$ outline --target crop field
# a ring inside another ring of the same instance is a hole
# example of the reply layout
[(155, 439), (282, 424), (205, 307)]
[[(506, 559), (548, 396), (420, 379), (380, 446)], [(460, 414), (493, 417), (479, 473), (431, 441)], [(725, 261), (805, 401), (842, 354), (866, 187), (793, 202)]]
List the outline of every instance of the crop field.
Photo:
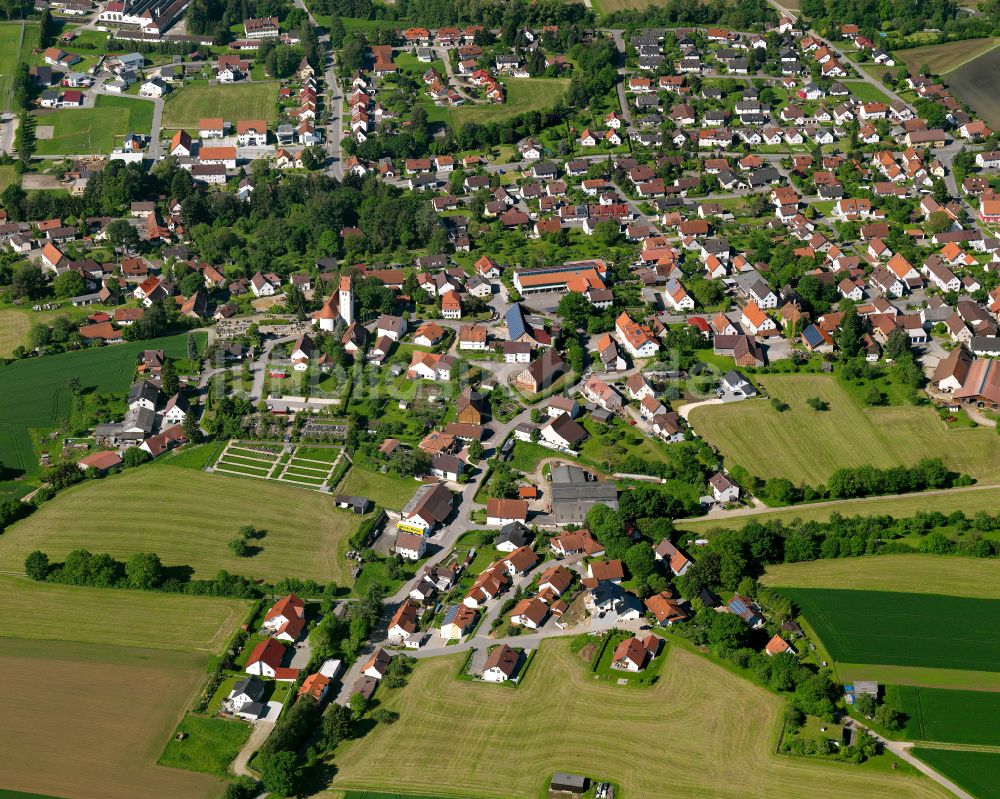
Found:
[(99, 392), (126, 392), (134, 374), (137, 354), (148, 348), (163, 349), (169, 357), (183, 357), (186, 352), (186, 336), (179, 335), (159, 339), (77, 351), (14, 362), (0, 369), (0, 461), (8, 468), (21, 470), (30, 475), (38, 474), (39, 468), (28, 429), (54, 429), (69, 418), (71, 397), (66, 385), (71, 377), (79, 378), (83, 389), (92, 388)]
[(712, 530), (738, 528), (751, 521), (762, 522), (777, 520), (789, 523), (797, 519), (826, 521), (835, 513), (845, 516), (888, 514), (897, 518), (910, 517), (919, 512), (937, 511), (946, 514), (956, 510), (961, 510), (970, 516), (980, 511), (995, 513), (1000, 501), (1000, 486), (988, 486), (924, 492), (907, 495), (831, 501), (710, 519), (694, 519), (677, 522), (679, 528), (694, 533), (703, 534)]
[(116, 590), (34, 582), (26, 578), (0, 575), (0, 616), (5, 620), (0, 636), (44, 640), (67, 640), (85, 643), (104, 643), (109, 641), (108, 618), (115, 619), (113, 636), (115, 645), (143, 648), (206, 652), (218, 652), (243, 619), (248, 607), (247, 601), (128, 590)]
[(825, 645), (835, 662), (857, 664), (870, 663), (898, 666), (1000, 672), (1000, 600), (897, 592), (806, 588), (782, 588), (782, 593), (793, 601)]
[(928, 764), (979, 799), (1000, 799), (1000, 753), (915, 747), (910, 752)]
[(213, 471), (222, 474), (233, 474), (277, 481), (304, 488), (320, 490), (329, 483), (335, 472), (340, 449), (303, 448), (292, 445), (267, 445), (250, 442), (230, 441), (222, 451), (213, 466)]
[[(8, 528), (0, 539), (0, 569), (22, 571), (25, 555), (39, 548), (58, 561), (74, 549), (85, 548), (123, 559), (136, 552), (157, 552), (165, 566), (190, 566), (196, 578), (211, 578), (220, 570), (271, 580), (289, 576), (347, 585), (351, 579), (341, 555), (347, 538), (357, 529), (361, 517), (333, 508), (330, 496), (321, 493), (296, 491), (271, 481), (255, 481), (164, 465), (153, 464), (98, 481), (91, 481), (65, 490), (27, 518)], [(267, 532), (265, 538), (254, 543), (262, 550), (251, 558), (236, 558), (227, 545), (247, 523)]]
[(918, 74), (924, 65), (928, 66), (932, 74), (943, 75), (973, 61), (994, 48), (1000, 43), (1000, 38), (971, 39), (899, 50), (894, 52), (893, 56), (897, 63), (902, 62), (913, 75)]
[(222, 117), (234, 124), (239, 119), (266, 119), (270, 126), (276, 121), (279, 83), (275, 81), (255, 82), (236, 85), (220, 85), (214, 86), (200, 85), (184, 87), (168, 95), (165, 99), (162, 124), (165, 129), (197, 131), (199, 120), (204, 117)]
[(557, 99), (565, 93), (569, 85), (569, 80), (564, 78), (511, 78), (505, 80), (506, 100), (503, 104), (466, 105), (453, 110), (436, 106), (432, 103), (425, 104), (429, 120), (434, 121), (443, 121), (457, 128), (470, 123), (486, 124), (500, 122), (526, 112), (542, 110), (551, 107)]
[(348, 472), (344, 480), (337, 489), (337, 493), (350, 495), (367, 497), (380, 506), (393, 510), (400, 510), (413, 495), (420, 484), (416, 481), (391, 474), (383, 474), (374, 472), (354, 464)]
[(910, 686), (887, 686), (885, 699), (908, 716), (902, 735), (903, 740), (993, 746), (1000, 746), (1000, 732), (995, 721), (1000, 715), (1000, 692), (949, 690)]
[[(92, 644), (4, 639), (0, 654), (0, 681), (11, 687), (0, 700), (4, 723), (0, 728), (0, 748), (4, 753), (3, 781), (6, 788), (72, 799), (133, 799), (137, 796), (155, 796), (161, 799), (213, 799), (221, 794), (223, 783), (219, 778), (154, 765), (185, 707), (204, 678), (205, 656), (192, 653), (119, 647), (112, 643)], [(108, 627), (113, 636), (114, 621)]]
[(0, 24), (0, 111), (12, 111), (12, 97), (14, 69), (20, 60), (28, 60), (33, 49), (38, 46), (39, 29), (37, 24), (29, 23), (24, 26), (23, 45), (22, 41), (22, 22), (8, 22)]
[[(660, 682), (647, 690), (624, 690), (612, 683), (590, 680), (587, 662), (571, 652), (566, 641), (548, 641), (541, 648), (523, 685), (499, 697), (496, 686), (454, 679), (462, 656), (436, 658), (419, 661), (405, 689), (380, 694), (380, 704), (401, 714), (395, 725), (378, 725), (366, 737), (345, 743), (334, 754), (337, 771), (327, 797), (341, 796), (341, 789), (358, 798), (371, 790), (378, 796), (398, 791), (439, 797), (537, 799), (554, 771), (580, 773), (618, 783), (624, 796), (646, 799), (658, 797), (732, 799), (823, 797), (945, 797), (944, 790), (929, 780), (913, 776), (775, 755), (774, 750), (783, 703), (779, 698), (679, 646), (670, 646)], [(669, 742), (650, 756), (650, 741)], [(406, 768), (399, 768), (399, 753), (406, 751)], [(447, 767), (442, 769), (442, 753), (447, 753)]]
[(803, 588), (841, 588), (846, 586), (855, 591), (881, 591), (911, 593), (922, 593), (986, 599), (1000, 599), (1000, 560), (939, 556), (924, 554), (901, 554), (869, 557), (829, 559), (769, 566), (760, 581), (769, 586)]
[[(689, 417), (694, 430), (719, 449), (729, 462), (741, 465), (760, 478), (783, 477), (813, 485), (822, 484), (836, 467), (870, 465), (881, 468), (913, 464), (923, 458), (939, 456), (950, 469), (968, 474), (984, 482), (1000, 481), (1000, 451), (993, 428), (948, 429), (931, 408), (907, 406), (864, 408), (830, 375), (768, 375), (759, 377), (771, 397), (779, 398), (791, 406), (786, 412), (778, 412), (765, 398), (695, 408)], [(817, 412), (805, 403), (814, 396), (829, 402), (829, 410)], [(769, 442), (765, 452), (761, 449), (761, 441)]]
[(151, 131), (154, 105), (151, 101), (133, 98), (97, 95), (94, 108), (70, 108), (36, 114), (37, 125), (54, 127), (52, 138), (38, 138), (36, 152), (41, 155), (109, 154), (122, 135), (132, 132), (148, 135)]
[(1000, 98), (995, 89), (995, 77), (1000, 69), (1000, 49), (994, 48), (948, 73), (945, 80), (946, 85), (958, 99), (969, 104), (976, 112), (994, 130), (1000, 127)]

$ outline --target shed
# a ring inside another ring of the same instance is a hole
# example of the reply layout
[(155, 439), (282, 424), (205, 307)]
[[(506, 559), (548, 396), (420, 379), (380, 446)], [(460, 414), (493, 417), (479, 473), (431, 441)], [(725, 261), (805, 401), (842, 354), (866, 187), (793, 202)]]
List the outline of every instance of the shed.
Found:
[(586, 792), (589, 784), (589, 780), (586, 776), (561, 773), (555, 773), (550, 784), (550, 790), (555, 791), (559, 791), (576, 794), (582, 794)]

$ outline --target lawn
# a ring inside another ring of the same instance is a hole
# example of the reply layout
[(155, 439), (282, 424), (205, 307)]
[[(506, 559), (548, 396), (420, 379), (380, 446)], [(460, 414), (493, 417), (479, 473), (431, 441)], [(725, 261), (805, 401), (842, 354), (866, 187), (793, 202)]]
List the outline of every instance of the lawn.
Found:
[(400, 510), (413, 495), (420, 484), (409, 478), (404, 478), (390, 473), (382, 474), (354, 465), (348, 472), (342, 483), (337, 488), (338, 494), (367, 497), (380, 506), (393, 510)]
[(531, 111), (541, 110), (551, 107), (559, 96), (563, 96), (569, 85), (569, 80), (564, 78), (509, 78), (504, 81), (507, 95), (505, 104), (464, 105), (453, 110), (436, 106), (432, 103), (427, 103), (428, 118), (434, 121), (444, 121), (457, 128), (470, 123), (486, 124), (501, 122), (514, 116)]
[(47, 139), (38, 136), (36, 151), (38, 155), (109, 154), (125, 133), (133, 132), (149, 135), (152, 125), (153, 105), (151, 101), (131, 98), (98, 95), (94, 108), (61, 109), (51, 112), (36, 112), (36, 126), (50, 126), (54, 128), (52, 137)]
[(859, 81), (844, 81), (843, 84), (856, 97), (862, 102), (879, 102), (887, 104), (890, 102), (890, 98), (882, 91), (876, 87), (865, 81), (857, 80)]
[(163, 349), (168, 356), (181, 357), (186, 353), (186, 335), (178, 335), (154, 340), (126, 343), (110, 347), (94, 348), (14, 362), (0, 368), (0, 461), (8, 468), (23, 471), (31, 476), (39, 473), (39, 467), (28, 430), (57, 428), (68, 420), (71, 408), (71, 399), (67, 386), (68, 379), (76, 377), (84, 390), (91, 389), (101, 393), (125, 393), (133, 378), (137, 354), (148, 348)]
[(1000, 799), (1000, 753), (952, 750), (916, 747), (911, 750), (912, 754), (925, 762), (979, 799)]
[(949, 72), (946, 77), (946, 84), (956, 98), (967, 103), (995, 130), (1000, 126), (1000, 98), (995, 88), (995, 77), (1000, 69), (1000, 49), (995, 48)]
[[(0, 654), (0, 682), (17, 690), (6, 690), (3, 702), (4, 723), (0, 729), (0, 749), (4, 754), (3, 782), (5, 788), (73, 799), (133, 799), (139, 795), (164, 799), (216, 799), (225, 783), (217, 777), (156, 766), (156, 762), (183, 711), (204, 679), (205, 655), (172, 651), (124, 648), (107, 643), (93, 644), (5, 639)], [(110, 635), (122, 619), (107, 617)]]
[(998, 560), (916, 554), (902, 554), (871, 557), (829, 559), (769, 566), (760, 581), (770, 586), (804, 588), (849, 588), (856, 591), (880, 591), (933, 594), (974, 598), (1000, 599), (1000, 564)]
[[(0, 311), (0, 357), (9, 357), (15, 348), (23, 344), (34, 320), (29, 312), (21, 309), (9, 308)], [(4, 177), (8, 171), (13, 172), (13, 167), (0, 166), (0, 184), (4, 184)], [(0, 185), (0, 191), (4, 187)]]
[(868, 663), (910, 667), (1000, 672), (1000, 600), (898, 592), (786, 587), (781, 592), (793, 601), (837, 663), (864, 664)]
[(919, 493), (907, 495), (824, 502), (712, 519), (699, 519), (680, 521), (676, 524), (685, 531), (702, 534), (718, 529), (738, 528), (752, 521), (763, 523), (774, 520), (790, 523), (796, 519), (826, 521), (835, 513), (845, 516), (889, 514), (897, 518), (911, 517), (919, 512), (938, 511), (945, 514), (955, 510), (961, 510), (970, 516), (979, 511), (995, 513), (1000, 501), (1000, 486), (988, 486)]
[[(765, 398), (695, 408), (688, 418), (695, 430), (723, 453), (730, 464), (739, 464), (760, 478), (785, 477), (797, 483), (822, 484), (837, 467), (869, 465), (881, 468), (913, 464), (925, 457), (940, 457), (949, 468), (988, 482), (1000, 480), (1000, 453), (995, 430), (984, 428), (948, 430), (932, 408), (907, 406), (864, 409), (832, 375), (763, 375), (758, 378), (770, 395), (790, 404), (790, 409), (779, 413)], [(817, 412), (805, 403), (814, 396), (829, 402), (829, 410)]]
[[(661, 680), (650, 689), (630, 691), (590, 678), (589, 661), (571, 653), (568, 641), (547, 641), (531, 665), (530, 678), (515, 691), (504, 692), (503, 701), (495, 701), (495, 687), (454, 678), (463, 655), (420, 660), (404, 690), (380, 692), (379, 703), (401, 714), (395, 725), (377, 725), (366, 737), (345, 743), (334, 754), (337, 771), (331, 787), (335, 790), (403, 791), (440, 797), (531, 799), (545, 795), (544, 785), (555, 771), (578, 773), (620, 784), (622, 796), (650, 799), (657, 797), (733, 799), (813, 797), (945, 797), (946, 793), (931, 781), (907, 775), (775, 755), (774, 751), (783, 700), (677, 645), (668, 650)], [(650, 742), (670, 742), (656, 748), (655, 757), (650, 755)], [(406, 768), (399, 768), (399, 753), (406, 751)], [(442, 752), (448, 752), (447, 770), (442, 772)]]
[(276, 80), (224, 86), (199, 85), (184, 87), (168, 95), (165, 101), (162, 124), (165, 129), (187, 129), (195, 132), (202, 117), (222, 117), (233, 124), (240, 119), (265, 119), (272, 127), (277, 118), (277, 103), (279, 84)]
[[(97, 644), (112, 641), (118, 646), (218, 653), (243, 620), (249, 606), (246, 601), (152, 592), (81, 587), (48, 583), (38, 583), (22, 577), (2, 575), (0, 579), (0, 615), (5, 621), (0, 637), (72, 641)], [(108, 619), (114, 619), (113, 630), (109, 630)]]
[[(357, 529), (361, 517), (334, 509), (329, 496), (313, 492), (302, 492), (272, 481), (249, 480), (153, 463), (100, 481), (91, 481), (65, 490), (26, 519), (8, 528), (0, 540), (0, 568), (21, 571), (26, 553), (39, 548), (58, 561), (73, 549), (84, 548), (122, 558), (141, 551), (158, 553), (166, 566), (191, 566), (197, 578), (212, 578), (220, 569), (273, 581), (288, 576), (346, 585), (350, 577), (340, 553), (344, 541)], [(266, 536), (257, 543), (263, 551), (250, 558), (236, 558), (227, 547), (245, 523), (266, 531)]]
[(29, 57), (32, 50), (38, 46), (38, 25), (34, 23), (28, 23), (24, 25), (24, 40), (22, 45), (22, 22), (7, 22), (0, 24), (0, 111), (11, 111), (12, 106), (13, 76), (17, 62), (28, 59), (21, 57), (22, 53)]
[(910, 686), (887, 686), (885, 699), (907, 716), (905, 727), (901, 733), (901, 739), (908, 741), (930, 741), (959, 744), (1000, 746), (1000, 730), (995, 723), (1000, 714), (1000, 692), (990, 692), (950, 690)]
[(894, 52), (893, 56), (897, 63), (902, 62), (912, 74), (918, 74), (925, 64), (933, 74), (943, 75), (952, 71), (988, 52), (1000, 44), (1000, 37), (991, 38), (971, 39), (899, 50)]
[[(251, 725), (238, 721), (187, 714), (180, 723), (174, 736), (168, 742), (157, 764), (179, 769), (227, 776), (227, 768), (245, 743), (251, 732)], [(186, 733), (184, 740), (177, 740), (176, 733)]]

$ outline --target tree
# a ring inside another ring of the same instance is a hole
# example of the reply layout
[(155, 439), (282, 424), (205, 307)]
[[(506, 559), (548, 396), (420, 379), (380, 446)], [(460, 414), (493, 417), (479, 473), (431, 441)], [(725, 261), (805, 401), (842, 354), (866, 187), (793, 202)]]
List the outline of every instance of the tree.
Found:
[(45, 8), (40, 15), (39, 26), (39, 41), (42, 48), (48, 47), (52, 42), (57, 29), (56, 24), (48, 8)]
[(164, 577), (163, 567), (159, 557), (154, 553), (143, 553), (139, 552), (131, 556), (125, 565), (125, 574), (129, 587), (148, 590), (159, 587)]
[(950, 229), (953, 223), (951, 216), (947, 213), (943, 211), (934, 211), (928, 218), (927, 225), (930, 232), (935, 234), (942, 233)]
[(38, 581), (43, 581), (47, 579), (49, 573), (50, 565), (48, 556), (43, 552), (39, 550), (35, 550), (26, 557), (24, 564), (26, 574), (30, 579)]
[(125, 468), (132, 468), (143, 464), (151, 460), (150, 454), (136, 445), (127, 449), (123, 457), (123, 464)]
[(78, 272), (74, 270), (67, 270), (55, 278), (53, 282), (53, 290), (57, 298), (65, 298), (74, 297), (83, 294), (85, 287), (85, 283), (82, 275)]
[(242, 558), (249, 557), (252, 553), (252, 548), (244, 537), (240, 536), (230, 541), (228, 546), (234, 556)]
[(350, 708), (333, 702), (324, 714), (322, 722), (322, 735), (324, 746), (328, 749), (332, 749), (349, 736), (353, 717)]
[(469, 446), (468, 450), (468, 454), (471, 459), (477, 461), (479, 460), (484, 456), (485, 452), (484, 448), (481, 442), (477, 440), (473, 440)]
[(847, 308), (843, 318), (841, 328), (837, 335), (837, 343), (843, 358), (853, 358), (861, 352), (862, 346), (861, 338), (863, 331), (863, 323), (857, 312), (855, 307), (852, 305)]
[(399, 713), (384, 707), (380, 707), (373, 712), (372, 717), (375, 721), (381, 724), (391, 725), (399, 719)]
[(41, 268), (34, 264), (27, 263), (20, 265), (15, 271), (12, 279), (11, 288), (13, 295), (19, 298), (36, 299), (44, 295), (46, 288), (45, 278)]
[(357, 692), (352, 694), (349, 701), (350, 708), (355, 718), (360, 718), (366, 712), (368, 704), (367, 700), (361, 692)]
[(294, 794), (301, 775), (301, 770), (296, 753), (288, 750), (282, 750), (268, 756), (259, 767), (263, 785), (267, 790), (283, 796), (289, 796)]
[(137, 231), (134, 226), (124, 219), (116, 219), (109, 223), (106, 228), (106, 232), (109, 239), (116, 247), (125, 248), (133, 248), (138, 246), (139, 242), (139, 236)]
[(829, 402), (825, 401), (818, 397), (811, 397), (807, 399), (807, 405), (815, 411), (820, 412), (829, 410)]
[(582, 293), (575, 291), (569, 291), (564, 294), (558, 303), (557, 314), (570, 329), (587, 328), (588, 320), (595, 314), (595, 309)]
[(186, 345), (187, 357), (189, 361), (194, 362), (198, 356), (198, 350), (197, 343), (193, 334), (189, 333), (186, 339)]
[(342, 20), (338, 13), (334, 13), (331, 20), (331, 24), (329, 28), (329, 36), (331, 45), (338, 50), (343, 44), (346, 34), (346, 30)]
[(166, 359), (161, 370), (161, 391), (165, 397), (172, 397), (179, 392), (179, 379), (174, 365), (171, 359)]
[(900, 712), (890, 705), (884, 704), (878, 706), (874, 716), (875, 723), (886, 730), (892, 732), (900, 730), (903, 727), (904, 717)]
[(867, 718), (874, 718), (877, 708), (877, 702), (875, 697), (869, 694), (861, 694), (855, 697), (854, 707), (857, 711)]
[(746, 646), (749, 638), (748, 628), (745, 622), (737, 616), (730, 614), (719, 614), (713, 619), (708, 635), (708, 640), (713, 649), (724, 651), (732, 651)]

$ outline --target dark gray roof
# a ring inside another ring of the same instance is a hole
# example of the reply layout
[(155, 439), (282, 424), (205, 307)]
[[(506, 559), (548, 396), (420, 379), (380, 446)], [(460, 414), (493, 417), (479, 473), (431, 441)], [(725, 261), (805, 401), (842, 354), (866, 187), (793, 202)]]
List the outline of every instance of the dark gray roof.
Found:
[(518, 547), (526, 545), (531, 537), (530, 530), (522, 523), (518, 521), (514, 521), (501, 527), (500, 532), (495, 544), (510, 543)]

